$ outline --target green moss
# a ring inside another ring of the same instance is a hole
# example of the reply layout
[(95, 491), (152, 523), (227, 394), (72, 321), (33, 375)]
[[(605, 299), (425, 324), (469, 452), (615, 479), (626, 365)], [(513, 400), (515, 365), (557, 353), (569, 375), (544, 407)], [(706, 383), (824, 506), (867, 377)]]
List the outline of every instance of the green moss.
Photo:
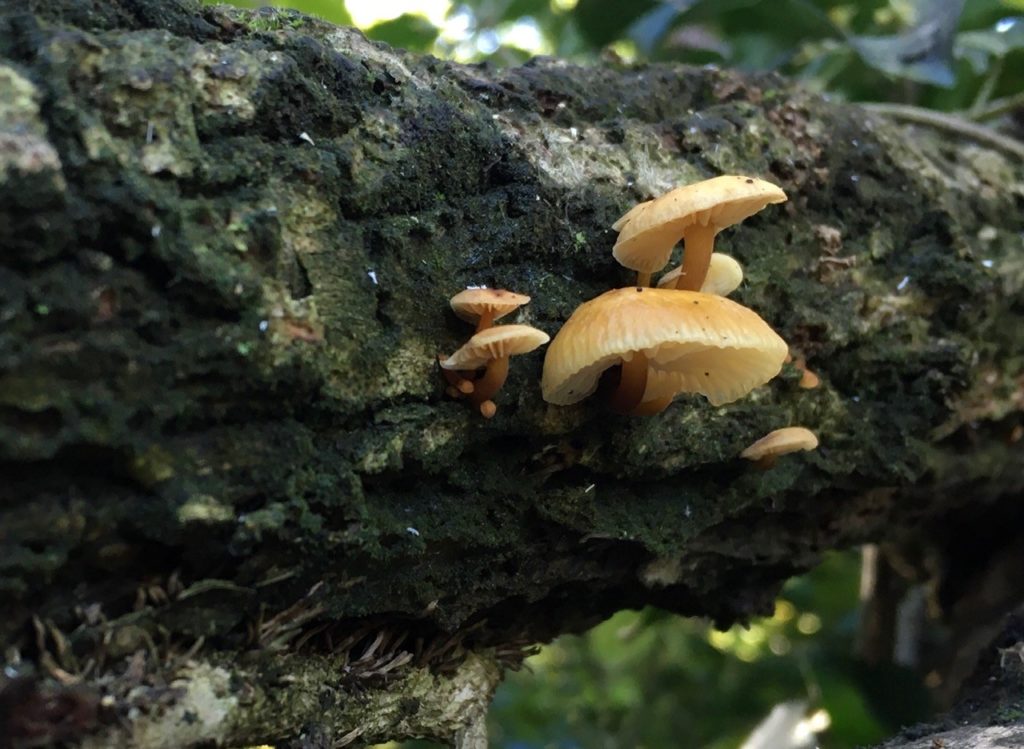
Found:
[(159, 445), (152, 445), (144, 452), (135, 457), (132, 466), (135, 478), (147, 486), (152, 486), (168, 480), (175, 475), (174, 458), (166, 449)]
[(285, 9), (268, 8), (261, 8), (257, 13), (239, 13), (235, 16), (250, 30), (256, 33), (267, 33), (285, 30), (300, 30), (310, 22), (310, 18), (299, 13)]
[[(1020, 456), (995, 430), (1014, 427), (1024, 346), (1011, 300), (1024, 285), (1015, 199), (952, 188), (920, 161), (940, 146), (918, 135), (912, 150), (897, 132), (777, 81), (661, 66), (583, 69), (542, 61), (501, 73), (391, 53), (356, 34), (285, 14), (211, 10), (189, 27), (178, 9), (171, 31), (37, 32), (47, 54), (0, 68), (0, 120), (27, 118), (66, 165), (67, 193), (48, 174), (40, 209), (0, 209), (32, 250), (2, 258), (0, 436), (4, 460), (19, 467), (13, 487), (0, 489), (1, 527), (23, 518), (0, 583), (14, 610), (0, 626), (6, 638), (38, 607), (61, 608), (80, 584), (113, 617), (132, 604), (135, 586), (176, 573), (189, 584), (216, 574), (256, 593), (151, 612), (169, 640), (206, 631), (233, 643), (244, 642), (255, 616), (286, 610), (320, 582), (325, 616), (344, 627), (363, 616), (452, 630), (487, 619), (479, 638), (544, 637), (594, 621), (612, 607), (650, 602), (732, 618), (748, 614), (788, 572), (811, 564), (823, 546), (856, 544), (906, 520), (898, 493), (920, 483), (935, 489), (937, 515), (985, 483), (996, 502)], [(472, 330), (449, 311), (447, 298), (469, 283), (510, 288), (534, 300), (513, 318), (555, 333), (579, 303), (633, 278), (611, 258), (611, 223), (637, 200), (722, 170), (756, 174), (784, 184), (791, 199), (720, 235), (719, 246), (743, 262), (747, 279), (736, 297), (767, 319), (823, 379), (818, 390), (800, 390), (795, 367), (738, 403), (719, 408), (685, 397), (654, 419), (609, 416), (594, 399), (569, 409), (547, 405), (538, 390), (544, 352), (517, 358), (490, 422), (445, 396), (435, 357), (460, 345)], [(817, 430), (823, 447), (760, 471), (736, 456), (752, 440), (789, 423)], [(958, 169), (1007, 177), (1020, 171), (968, 148), (941, 154)], [(654, 557), (677, 561), (685, 576), (655, 596), (636, 579)], [(988, 445), (960, 459), (954, 439), (974, 423)], [(88, 498), (63, 524), (37, 509), (70, 497)], [(57, 583), (43, 592), (30, 583), (40, 569)], [(840, 232), (840, 247), (825, 245), (821, 226)], [(46, 110), (21, 80), (45, 87)], [(90, 582), (109, 575), (122, 585), (109, 591)], [(256, 713), (277, 717), (270, 700)]]
[(38, 89), (26, 78), (13, 67), (8, 65), (0, 65), (0, 92), (4, 93), (0, 99), (0, 122), (6, 130), (25, 129), (38, 130), (39, 99), (40, 95)]

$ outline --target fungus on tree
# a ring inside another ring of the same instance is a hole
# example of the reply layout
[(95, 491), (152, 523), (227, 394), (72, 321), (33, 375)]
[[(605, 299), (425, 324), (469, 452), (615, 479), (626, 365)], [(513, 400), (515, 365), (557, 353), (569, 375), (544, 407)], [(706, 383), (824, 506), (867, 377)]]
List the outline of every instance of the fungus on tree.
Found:
[(450, 298), (450, 305), (454, 313), (461, 319), (475, 325), (477, 332), (490, 328), (494, 322), (529, 302), (531, 297), (502, 289), (468, 288)]
[(443, 363), (447, 357), (440, 353), (437, 358), (439, 363), (442, 363), (442, 373), (448, 385), (445, 391), (448, 396), (454, 399), (460, 399), (470, 394), (476, 389), (473, 381), (464, 377), (458, 372), (444, 368)]
[(796, 368), (801, 372), (801, 377), (797, 385), (802, 389), (813, 389), (818, 387), (820, 383), (820, 377), (814, 372), (807, 367), (805, 358), (799, 357), (792, 362)]
[(560, 405), (576, 404), (596, 391), (602, 381), (610, 407), (620, 412), (646, 415), (662, 411), (679, 392), (702, 393), (714, 406), (734, 401), (779, 373), (788, 350), (786, 344), (757, 313), (724, 297), (665, 289), (631, 287), (609, 291), (577, 308), (556, 335), (546, 353), (542, 378), (542, 393), (546, 401)]
[(809, 451), (817, 448), (819, 443), (815, 434), (804, 427), (786, 427), (771, 432), (753, 443), (740, 453), (740, 457), (757, 462), (759, 466), (764, 468), (771, 467), (779, 456), (796, 451)]
[[(490, 289), (486, 287), (472, 287), (458, 293), (450, 299), (451, 309), (459, 318), (476, 326), (476, 332), (480, 332), (491, 327), (495, 321), (509, 314), (530, 301), (530, 297), (503, 289)], [(475, 392), (475, 383), (454, 370), (445, 369), (442, 364), (442, 372), (448, 384), (446, 392), (451, 398), (458, 399)], [(444, 361), (446, 357), (439, 354), (438, 361)]]
[(486, 366), (484, 374), (473, 382), (474, 388), (467, 398), (478, 407), (485, 418), (491, 418), (497, 410), (492, 398), (501, 389), (507, 377), (510, 356), (531, 352), (551, 339), (545, 332), (526, 325), (504, 325), (486, 329), (476, 334), (452, 355), (440, 363), (444, 370), (460, 371), (469, 373)]
[(620, 233), (612, 252), (618, 262), (638, 272), (638, 286), (649, 285), (651, 274), (661, 269), (668, 263), (673, 246), (681, 239), (685, 242), (682, 269), (677, 279), (676, 289), (695, 291), (700, 289), (707, 271), (717, 233), (763, 209), (767, 204), (784, 202), (787, 198), (784, 192), (774, 184), (755, 178), (733, 175), (727, 175), (676, 188), (655, 199), (635, 206), (612, 225)]
[[(742, 267), (735, 259), (728, 255), (721, 253), (712, 253), (707, 273), (700, 289), (702, 293), (726, 296), (740, 286), (744, 277)], [(670, 271), (659, 279), (657, 287), (674, 289), (682, 270), (681, 266)]]

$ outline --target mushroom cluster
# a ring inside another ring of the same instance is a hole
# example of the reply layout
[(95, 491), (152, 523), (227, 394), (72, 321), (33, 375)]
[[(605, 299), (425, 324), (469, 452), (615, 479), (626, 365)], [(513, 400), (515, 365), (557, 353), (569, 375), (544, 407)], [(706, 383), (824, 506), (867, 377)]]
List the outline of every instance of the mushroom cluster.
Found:
[(494, 326), (495, 321), (509, 314), (530, 301), (530, 297), (501, 289), (469, 288), (451, 297), (450, 304), (456, 316), (476, 326), (476, 333), (450, 357), (438, 356), (442, 371), (448, 383), (447, 394), (456, 399), (467, 398), (485, 418), (492, 418), (497, 410), (493, 398), (504, 384), (508, 374), (510, 356), (531, 352), (549, 341), (549, 336), (541, 330), (525, 325), (510, 325)]
[[(744, 176), (723, 176), (679, 188), (632, 208), (612, 226), (620, 232), (612, 253), (619, 263), (638, 272), (637, 286), (611, 290), (577, 308), (552, 341), (546, 354), (542, 379), (543, 398), (552, 403), (566, 405), (581, 401), (596, 391), (602, 393), (613, 411), (644, 416), (662, 411), (680, 392), (700, 393), (715, 405), (731, 403), (778, 374), (789, 350), (786, 344), (757, 313), (724, 297), (742, 282), (742, 268), (734, 259), (713, 252), (715, 236), (725, 228), (739, 222), (772, 203), (786, 201), (785, 192), (769, 182)], [(666, 275), (654, 289), (649, 286), (652, 274), (667, 266), (674, 245), (684, 241), (683, 265)]]

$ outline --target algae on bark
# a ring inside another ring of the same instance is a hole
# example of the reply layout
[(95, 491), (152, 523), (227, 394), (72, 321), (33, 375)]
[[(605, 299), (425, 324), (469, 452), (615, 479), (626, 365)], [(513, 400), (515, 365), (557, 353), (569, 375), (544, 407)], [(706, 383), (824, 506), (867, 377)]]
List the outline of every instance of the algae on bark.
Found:
[[(523, 644), (586, 627), (616, 609), (647, 604), (727, 622), (764, 610), (785, 578), (814, 564), (821, 552), (932, 524), (967, 506), (1012, 509), (1023, 488), (1024, 332), (1019, 324), (1024, 284), (1024, 166), (986, 147), (923, 129), (910, 130), (802, 90), (777, 77), (657, 65), (579, 67), (550, 59), (503, 71), (409, 55), (291, 12), (201, 8), (188, 2), (54, 0), (0, 5), (0, 558), (0, 636), (10, 659), (95, 686), (116, 699), (98, 709), (102, 721), (130, 715), (132, 689), (162, 689), (148, 707), (170, 712), (197, 672), (225, 716), (206, 736), (227, 743), (296, 738), (311, 720), (353, 740), (426, 734), (453, 738), (471, 716), (415, 717), (424, 708), (411, 682), (435, 678), (457, 686), (465, 668), (480, 669), (474, 688), (484, 698)], [(570, 408), (548, 407), (539, 394), (540, 355), (514, 360), (497, 417), (489, 422), (444, 397), (435, 354), (452, 350), (467, 331), (447, 310), (447, 297), (470, 283), (510, 288), (534, 297), (519, 319), (553, 334), (577, 304), (631, 278), (612, 258), (610, 225), (626, 207), (671, 186), (724, 172), (750, 173), (782, 184), (791, 201), (734, 229), (721, 243), (747, 270), (738, 298), (766, 318), (823, 379), (819, 389), (802, 390), (795, 366), (746, 399), (720, 408), (686, 397), (652, 420), (609, 417), (592, 401)], [(760, 473), (736, 457), (753, 439), (790, 422), (815, 429), (823, 447)], [(408, 697), (387, 729), (347, 699), (316, 703), (321, 688), (293, 686), (304, 677), (368, 700)], [(247, 698), (292, 693), (262, 713)], [(272, 652), (297, 666), (249, 668)], [(330, 659), (364, 666), (333, 679)]]

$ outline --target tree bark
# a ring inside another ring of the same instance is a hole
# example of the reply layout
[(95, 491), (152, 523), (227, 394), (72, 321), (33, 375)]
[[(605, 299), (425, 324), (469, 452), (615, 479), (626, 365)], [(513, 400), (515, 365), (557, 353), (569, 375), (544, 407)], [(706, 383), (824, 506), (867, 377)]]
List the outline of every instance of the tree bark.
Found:
[[(0, 637), (9, 669), (0, 696), (0, 725), (9, 741), (86, 735), (87, 746), (346, 745), (417, 735), (479, 743), (480, 717), (504, 667), (517, 664), (526, 645), (590, 626), (614, 610), (650, 604), (727, 623), (768, 610), (779, 585), (832, 549), (913, 536), (953, 608), (973, 574), (1018, 540), (1024, 484), (1023, 167), (1015, 155), (945, 130), (903, 125), (808, 92), (776, 76), (659, 65), (581, 67), (544, 58), (508, 71), (408, 55), (290, 11), (245, 11), (158, 0), (0, 2), (0, 477)], [(592, 400), (571, 408), (548, 406), (539, 395), (542, 354), (516, 357), (491, 421), (447, 397), (435, 362), (472, 332), (448, 311), (447, 298), (471, 283), (507, 288), (533, 297), (520, 319), (553, 334), (578, 304), (633, 278), (611, 258), (611, 223), (630, 206), (674, 186), (721, 173), (753, 174), (781, 184), (790, 200), (719, 236), (719, 248), (739, 258), (748, 278), (735, 297), (769, 321), (822, 381), (804, 390), (796, 366), (741, 401), (720, 408), (686, 397), (651, 419), (611, 416)], [(817, 431), (822, 447), (761, 472), (736, 456), (765, 432), (794, 423)], [(1000, 606), (1020, 601), (1019, 585), (1006, 585)]]

